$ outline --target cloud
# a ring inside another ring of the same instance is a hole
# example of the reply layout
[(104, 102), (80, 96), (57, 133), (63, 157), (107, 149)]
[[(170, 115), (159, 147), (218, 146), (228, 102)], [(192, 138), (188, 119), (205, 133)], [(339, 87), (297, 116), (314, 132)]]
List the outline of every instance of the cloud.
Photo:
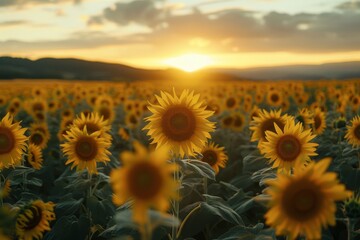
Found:
[(345, 2), (341, 4), (339, 4), (336, 8), (341, 10), (348, 11), (353, 11), (360, 10), (360, 1), (349, 1)]
[(14, 6), (19, 7), (32, 5), (49, 4), (60, 4), (66, 2), (72, 2), (75, 4), (79, 4), (79, 3), (84, 0), (1, 0), (0, 3), (0, 7), (9, 7)]
[(157, 1), (153, 0), (136, 0), (127, 3), (117, 2), (114, 6), (110, 7), (104, 9), (101, 15), (90, 18), (88, 22), (89, 25), (98, 24), (102, 24), (106, 20), (115, 23), (119, 25), (127, 25), (131, 23), (135, 23), (151, 27), (155, 27), (167, 13), (166, 9), (162, 8), (156, 6)]
[(27, 21), (19, 20), (11, 20), (13, 21), (8, 21), (0, 22), (0, 27), (11, 27), (19, 25), (27, 24), (28, 23)]
[(0, 41), (0, 52), (20, 52), (48, 50), (76, 49), (89, 49), (112, 45), (132, 44), (136, 43), (136, 39), (126, 40), (125, 38), (121, 38), (108, 35), (105, 33), (96, 31), (88, 32), (76, 32), (74, 33), (66, 39), (60, 40), (28, 41), (8, 40), (4, 41)]
[(189, 13), (175, 14), (167, 5), (160, 1), (152, 0), (135, 0), (128, 2), (119, 2), (102, 10), (100, 14), (92, 16), (88, 21), (88, 25), (101, 25), (107, 22), (115, 23), (120, 27), (136, 23), (147, 27), (151, 31), (125, 36), (121, 38), (99, 32), (78, 32), (67, 39), (56, 41), (26, 42), (22, 41), (8, 41), (0, 43), (0, 49), (27, 49), (52, 49), (93, 48), (110, 45), (138, 44), (139, 43), (151, 46), (160, 51), (196, 51), (229, 53), (236, 52), (281, 52), (304, 53), (328, 53), (354, 51), (360, 51), (360, 11), (340, 11), (337, 7), (334, 11), (319, 13), (301, 13), (293, 14), (277, 12), (260, 13), (248, 11), (241, 9), (228, 9), (211, 12), (202, 12), (199, 8), (195, 8)]
[(164, 21), (164, 27), (155, 29), (149, 34), (142, 35), (146, 40), (154, 44), (163, 46), (170, 45), (174, 42), (185, 47), (194, 38), (202, 38), (210, 41), (209, 49), (225, 51), (229, 52), (236, 51), (276, 51), (299, 52), (330, 52), (360, 50), (360, 13), (352, 12), (332, 12), (316, 14), (303, 13), (295, 14), (272, 12), (268, 13), (260, 17), (253, 13), (238, 9), (234, 9), (210, 14), (204, 14), (199, 11), (195, 11), (190, 14), (178, 16), (168, 16)]

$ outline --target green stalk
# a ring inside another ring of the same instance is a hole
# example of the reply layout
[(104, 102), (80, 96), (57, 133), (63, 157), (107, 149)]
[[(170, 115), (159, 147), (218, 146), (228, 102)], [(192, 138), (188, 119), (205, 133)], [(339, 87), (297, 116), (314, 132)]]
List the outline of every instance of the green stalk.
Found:
[[(179, 212), (180, 204), (179, 200), (175, 200), (177, 199), (173, 200), (173, 214), (178, 220), (179, 218)], [(171, 233), (172, 240), (173, 240), (177, 239), (177, 235), (178, 229), (176, 225), (175, 226), (175, 222), (174, 225), (172, 227), (172, 235)], [(180, 186), (181, 186), (180, 172), (178, 171), (177, 170), (174, 174), (174, 181), (179, 182), (180, 182)], [(180, 193), (180, 187), (177, 190), (177, 194), (179, 197)], [(175, 157), (173, 160), (174, 164), (176, 164)]]
[(190, 211), (186, 217), (185, 217), (180, 226), (176, 236), (177, 240), (180, 237), (182, 230), (185, 224), (192, 214), (199, 209), (200, 209), (201, 205), (200, 203), (199, 205)]
[(348, 238), (346, 239), (351, 240), (352, 240), (354, 236), (353, 235), (355, 225), (356, 221), (355, 220), (351, 218), (347, 218), (346, 224), (347, 226), (347, 234)]

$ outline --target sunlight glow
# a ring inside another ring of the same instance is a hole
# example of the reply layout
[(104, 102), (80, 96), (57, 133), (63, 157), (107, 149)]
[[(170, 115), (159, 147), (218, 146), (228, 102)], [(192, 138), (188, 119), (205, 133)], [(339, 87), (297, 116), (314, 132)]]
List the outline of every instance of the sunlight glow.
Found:
[(165, 60), (164, 63), (165, 64), (169, 66), (177, 68), (187, 72), (193, 72), (200, 69), (207, 67), (213, 64), (213, 61), (209, 56), (205, 55), (197, 54), (193, 53), (189, 53), (189, 54), (182, 55), (177, 57), (170, 58)]

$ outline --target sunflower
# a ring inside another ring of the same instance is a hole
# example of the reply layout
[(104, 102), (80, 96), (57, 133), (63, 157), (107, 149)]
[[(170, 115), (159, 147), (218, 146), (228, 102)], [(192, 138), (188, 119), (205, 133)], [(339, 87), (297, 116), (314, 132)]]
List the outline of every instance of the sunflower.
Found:
[(355, 116), (351, 121), (351, 126), (347, 126), (347, 132), (345, 136), (349, 143), (353, 145), (353, 147), (359, 147), (360, 145), (360, 118), (359, 116)]
[(67, 133), (64, 137), (67, 142), (63, 144), (61, 144), (62, 150), (68, 158), (66, 165), (72, 163), (71, 170), (77, 165), (77, 171), (87, 169), (90, 174), (97, 173), (97, 162), (103, 162), (105, 163), (111, 160), (109, 158), (110, 153), (108, 150), (111, 144), (108, 140), (101, 137), (100, 138), (101, 132), (99, 131), (89, 134), (86, 127), (82, 130), (76, 127), (72, 127)]
[(110, 124), (114, 121), (115, 117), (115, 114), (112, 106), (106, 105), (97, 105), (94, 110), (101, 116), (102, 116), (104, 120), (108, 121), (109, 125)]
[(266, 223), (276, 229), (276, 235), (286, 235), (291, 239), (295, 239), (300, 234), (305, 234), (307, 239), (321, 239), (321, 230), (328, 225), (335, 225), (336, 221), (335, 218), (336, 206), (335, 201), (341, 201), (351, 196), (351, 192), (345, 190), (345, 186), (338, 181), (335, 173), (325, 172), (332, 161), (328, 158), (315, 163), (311, 163), (308, 167), (300, 171), (296, 171), (294, 175), (290, 175), (278, 174), (277, 179), (268, 180), (269, 187), (265, 192), (270, 195), (271, 199), (269, 204), (270, 208), (265, 215)]
[(57, 100), (53, 99), (49, 101), (48, 104), (48, 108), (49, 112), (54, 113), (60, 108), (60, 104)]
[(352, 106), (352, 110), (355, 112), (357, 112), (358, 108), (359, 110), (360, 102), (360, 96), (356, 96), (355, 94), (351, 100)]
[(240, 104), (239, 99), (234, 96), (228, 96), (225, 100), (224, 104), (225, 108), (229, 110), (233, 110), (237, 108), (239, 105)]
[(221, 124), (222, 128), (230, 128), (232, 125), (234, 121), (234, 116), (229, 114), (224, 116), (223, 116), (221, 120)]
[(88, 134), (91, 134), (95, 132), (100, 131), (101, 133), (100, 137), (104, 138), (105, 139), (110, 142), (111, 142), (112, 137), (109, 133), (111, 127), (106, 119), (105, 121), (102, 115), (101, 117), (98, 113), (94, 112), (95, 113), (90, 113), (89, 115), (85, 115), (85, 113), (81, 113), (79, 117), (76, 118), (73, 122), (73, 126), (77, 127), (81, 130), (82, 130), (86, 127)]
[(134, 113), (130, 112), (128, 112), (126, 116), (125, 121), (126, 126), (127, 126), (132, 129), (135, 129), (139, 124), (140, 120), (138, 116)]
[(31, 92), (32, 92), (32, 96), (35, 97), (45, 97), (47, 94), (46, 88), (45, 90), (43, 87), (34, 87)]
[(8, 98), (8, 97), (4, 95), (0, 95), (0, 107), (2, 107), (7, 104)]
[(25, 158), (27, 164), (28, 164), (35, 169), (39, 171), (42, 166), (43, 158), (42, 153), (42, 149), (38, 146), (34, 144), (30, 143), (28, 147), (28, 153), (26, 157)]
[(314, 122), (313, 116), (312, 112), (311, 112), (306, 108), (301, 108), (303, 109), (299, 109), (297, 116), (295, 118), (296, 121), (301, 123), (304, 129), (309, 129), (311, 124), (315, 123)]
[(177, 171), (177, 164), (167, 162), (170, 158), (168, 149), (164, 148), (160, 148), (152, 152), (150, 152), (138, 142), (134, 142), (134, 153), (126, 151), (121, 154), (121, 160), (123, 164), (122, 168), (112, 170), (110, 177), (111, 185), (114, 193), (113, 198), (113, 202), (119, 206), (123, 204), (129, 199), (133, 199), (133, 218), (134, 222), (141, 224), (148, 222), (147, 209), (152, 207), (162, 212), (166, 212), (169, 207), (169, 200), (178, 198), (176, 189), (178, 189), (179, 185), (173, 178), (174, 171)]
[(11, 184), (10, 180), (5, 180), (4, 184), (2, 185), (4, 186), (0, 186), (0, 198), (4, 198), (3, 199), (8, 197), (10, 193), (11, 189)]
[(39, 146), (41, 149), (45, 149), (47, 145), (48, 140), (45, 134), (42, 132), (38, 130), (39, 131), (32, 132), (29, 138), (29, 143)]
[(105, 105), (111, 107), (112, 107), (114, 106), (114, 102), (112, 97), (108, 95), (102, 95), (97, 97), (95, 102), (95, 106), (100, 106)]
[(241, 132), (245, 125), (245, 119), (243, 115), (241, 113), (237, 112), (233, 114), (233, 120), (232, 124), (230, 128), (235, 131), (240, 132)]
[(36, 114), (35, 112), (33, 116), (34, 120), (34, 121), (39, 122), (45, 122), (46, 120), (46, 116), (45, 112), (36, 112)]
[(45, 142), (48, 142), (51, 136), (49, 131), (48, 126), (46, 123), (47, 122), (36, 122), (38, 123), (34, 123), (30, 125), (30, 129), (29, 129), (31, 133), (37, 132), (38, 131), (43, 133), (45, 138)]
[(216, 174), (219, 172), (219, 168), (225, 168), (228, 158), (226, 154), (225, 155), (224, 147), (220, 147), (214, 143), (210, 142), (201, 150), (201, 154), (202, 156), (200, 160), (209, 164), (214, 170)]
[(48, 105), (46, 100), (42, 98), (36, 98), (31, 100), (27, 102), (26, 103), (26, 108), (29, 113), (33, 115), (37, 112), (46, 112), (47, 110)]
[(321, 111), (321, 109), (320, 108), (316, 108), (314, 111), (313, 119), (314, 119), (313, 129), (314, 133), (318, 134), (318, 135), (323, 133), (326, 127), (326, 120), (325, 113)]
[(74, 111), (70, 108), (66, 108), (68, 109), (64, 109), (61, 114), (63, 118), (70, 119), (68, 118), (73, 118), (75, 114), (74, 115)]
[(276, 111), (272, 110), (269, 112), (264, 109), (258, 111), (258, 117), (254, 116), (252, 121), (250, 124), (250, 128), (253, 132), (252, 136), (251, 137), (251, 141), (267, 141), (265, 133), (266, 131), (270, 131), (275, 132), (274, 122), (280, 129), (283, 129), (287, 120), (290, 117), (286, 115), (281, 115), (281, 110)]
[(270, 160), (270, 163), (273, 163), (273, 168), (279, 168), (279, 170), (285, 170), (285, 172), (289, 172), (291, 168), (304, 166), (310, 160), (310, 156), (314, 156), (317, 155), (315, 151), (318, 144), (309, 142), (316, 136), (311, 134), (311, 130), (303, 130), (301, 123), (294, 124), (296, 123), (290, 119), (285, 125), (283, 130), (281, 129), (275, 124), (275, 128), (276, 132), (268, 131), (266, 133), (266, 137), (267, 141), (259, 142), (259, 148), (263, 155)]
[(46, 203), (40, 200), (36, 200), (28, 204), (21, 209), (17, 217), (16, 222), (16, 233), (19, 238), (24, 240), (41, 239), (43, 238), (43, 232), (51, 230), (50, 225), (50, 221), (55, 220), (54, 205), (51, 201)]
[(280, 91), (274, 89), (274, 90), (269, 91), (267, 94), (267, 103), (271, 106), (280, 106), (283, 100), (281, 99), (283, 99), (282, 95)]
[(200, 96), (199, 94), (194, 95), (194, 93), (184, 89), (179, 98), (176, 94), (174, 89), (174, 95), (165, 92), (161, 92), (161, 96), (156, 96), (160, 105), (150, 104), (148, 108), (154, 114), (151, 116), (144, 119), (149, 122), (143, 129), (149, 130), (147, 134), (153, 139), (152, 143), (157, 143), (157, 147), (168, 146), (176, 155), (180, 155), (182, 157), (185, 155), (189, 156), (194, 152), (199, 152), (207, 140), (212, 137), (208, 133), (214, 131), (214, 123), (210, 122), (207, 118), (211, 116), (213, 112), (205, 110), (206, 107), (203, 101), (199, 100)]
[(21, 128), (20, 123), (13, 123), (13, 117), (11, 117), (9, 113), (0, 121), (0, 170), (7, 168), (11, 166), (20, 165), (21, 163), (22, 154), (26, 151), (26, 142), (27, 138), (24, 134), (27, 128)]

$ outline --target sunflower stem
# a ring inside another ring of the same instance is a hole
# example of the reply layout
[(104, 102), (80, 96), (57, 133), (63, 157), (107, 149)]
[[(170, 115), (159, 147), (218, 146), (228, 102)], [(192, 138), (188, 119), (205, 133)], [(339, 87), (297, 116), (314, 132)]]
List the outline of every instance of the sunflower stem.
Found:
[(92, 178), (92, 174), (88, 172), (87, 176), (88, 175), (89, 184), (88, 197), (89, 199), (92, 195), (92, 182), (91, 184)]
[(353, 235), (354, 229), (356, 222), (357, 221), (351, 218), (347, 218), (346, 224), (347, 226), (347, 238), (348, 240), (352, 240), (354, 236)]
[(184, 219), (181, 224), (177, 233), (176, 238), (178, 239), (180, 236), (183, 228), (185, 224), (192, 214), (199, 209), (200, 209), (201, 205), (200, 203), (199, 205), (190, 211)]
[(205, 176), (204, 178), (204, 194), (207, 194), (208, 182), (208, 180)]
[[(179, 207), (180, 203), (179, 200), (175, 199), (173, 203), (173, 213), (175, 218), (179, 219)], [(178, 171), (177, 170), (174, 174), (174, 181), (176, 182), (180, 182), (180, 186), (177, 190), (177, 195), (180, 196), (180, 189), (181, 185), (180, 172)], [(177, 239), (177, 235), (178, 229), (176, 225), (175, 226), (175, 222), (174, 225), (172, 227), (172, 236), (171, 234), (172, 240), (173, 240)], [(173, 162), (176, 163), (176, 158), (173, 158)]]
[(144, 223), (141, 228), (140, 230), (141, 236), (141, 240), (151, 240), (151, 230), (149, 226), (148, 227), (148, 223)]

